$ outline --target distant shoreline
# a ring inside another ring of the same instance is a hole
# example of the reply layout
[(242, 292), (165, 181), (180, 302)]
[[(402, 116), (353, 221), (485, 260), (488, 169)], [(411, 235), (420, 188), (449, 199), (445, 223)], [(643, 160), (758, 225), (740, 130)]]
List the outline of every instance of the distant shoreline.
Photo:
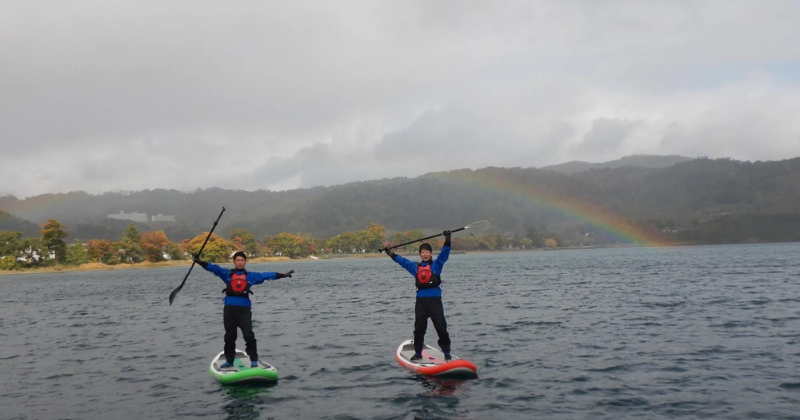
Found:
[[(164, 261), (155, 263), (147, 262), (128, 264), (109, 265), (100, 263), (88, 263), (77, 266), (59, 265), (55, 266), (24, 269), (11, 271), (5, 270), (0, 270), (0, 277), (17, 275), (76, 272), (146, 269), (170, 267), (187, 267), (191, 265), (191, 260), (181, 260), (179, 261)], [(482, 254), (502, 252), (537, 252), (570, 251), (593, 249), (647, 248), (654, 247), (713, 246), (771, 244), (793, 243), (793, 241), (785, 242), (760, 242), (729, 244), (702, 244), (680, 243), (656, 246), (646, 245), (627, 245), (572, 247), (521, 249), (481, 250), (464, 251), (460, 250), (451, 251), (452, 255), (467, 254)], [(324, 255), (314, 259), (308, 257), (300, 259), (292, 259), (288, 257), (259, 257), (248, 260), (249, 264), (266, 263), (274, 263), (308, 261), (352, 260), (361, 259), (386, 258), (384, 253), (368, 253), (366, 254), (348, 254)], [(417, 253), (405, 252), (397, 255), (415, 257)], [(216, 264), (232, 264), (230, 261)]]
[[(147, 262), (128, 264), (124, 263), (113, 265), (98, 263), (88, 263), (77, 266), (61, 265), (13, 270), (0, 270), (0, 277), (17, 275), (79, 272), (102, 271), (146, 269), (173, 267), (187, 267), (191, 265), (191, 260), (180, 260), (176, 261), (164, 261), (155, 263)], [(350, 260), (380, 258), (387, 257), (382, 253), (369, 253), (365, 254), (348, 254), (326, 255), (320, 256), (316, 259), (309, 258), (293, 259), (286, 257), (260, 257), (249, 259), (248, 264), (312, 261)], [(502, 251), (490, 251), (453, 251), (452, 254), (481, 253)], [(403, 253), (397, 255), (415, 256), (415, 253)], [(505, 251), (536, 251), (534, 250), (501, 250)], [(224, 262), (219, 264), (232, 264), (232, 262)]]
[[(15, 275), (56, 273), (75, 272), (102, 271), (145, 269), (172, 267), (187, 267), (191, 265), (191, 260), (180, 260), (178, 261), (164, 261), (155, 263), (147, 262), (128, 264), (120, 263), (122, 264), (111, 265), (99, 263), (90, 263), (82, 264), (78, 266), (62, 265), (24, 269), (11, 271), (5, 270), (0, 271), (0, 276)], [(286, 257), (258, 257), (247, 262), (254, 263), (296, 261)]]

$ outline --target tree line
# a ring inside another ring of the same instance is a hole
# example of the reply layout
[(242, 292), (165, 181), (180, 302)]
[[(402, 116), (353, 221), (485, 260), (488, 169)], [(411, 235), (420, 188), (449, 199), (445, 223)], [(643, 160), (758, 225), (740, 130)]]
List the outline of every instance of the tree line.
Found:
[[(663, 168), (624, 167), (591, 170), (570, 175), (532, 168), (490, 168), (433, 173), (414, 178), (398, 178), (282, 192), (207, 189), (188, 193), (164, 190), (104, 194), (96, 197), (83, 193), (52, 194), (19, 200), (9, 196), (0, 197), (0, 212), (0, 231), (6, 231), (5, 248), (22, 245), (29, 255), (43, 256), (36, 246), (43, 239), (41, 223), (59, 219), (69, 225), (69, 239), (104, 249), (101, 260), (145, 260), (133, 245), (156, 248), (160, 245), (167, 256), (177, 247), (179, 254), (186, 255), (181, 243), (207, 228), (209, 216), (217, 213), (219, 203), (229, 203), (229, 215), (215, 230), (229, 242), (237, 230), (251, 233), (261, 247), (250, 254), (298, 257), (308, 254), (370, 252), (376, 250), (375, 228), (363, 227), (364, 220), (385, 227), (384, 240), (420, 237), (454, 225), (484, 219), (491, 221), (493, 232), (453, 240), (458, 250), (544, 247), (548, 237), (559, 247), (604, 246), (635, 243), (629, 238), (619, 237), (556, 207), (549, 200), (577, 203), (587, 209), (601, 209), (626, 226), (662, 243), (681, 244), (707, 244), (800, 241), (800, 194), (796, 194), (800, 170), (800, 158), (770, 162), (741, 162), (728, 159), (698, 159)], [(176, 214), (180, 222), (168, 224), (134, 224), (154, 245), (143, 245), (135, 234), (129, 234), (130, 222), (105, 218), (121, 209)], [(486, 185), (500, 185), (525, 194), (511, 194)], [(118, 253), (109, 257), (109, 249)]]
[[(0, 230), (0, 270), (12, 270), (61, 264), (76, 265), (92, 262), (109, 265), (186, 259), (199, 250), (209, 232), (172, 242), (163, 230), (141, 232), (135, 224), (130, 224), (117, 240), (95, 239), (68, 242), (68, 228), (58, 220), (51, 219), (40, 226), (40, 236), (25, 236), (21, 231)], [(387, 227), (371, 221), (363, 230), (347, 231), (328, 238), (320, 238), (308, 233), (292, 233), (284, 232), (274, 235), (259, 236), (243, 228), (232, 228), (226, 237), (212, 234), (203, 252), (203, 259), (214, 262), (227, 262), (233, 252), (243, 251), (250, 257), (281, 256), (292, 258), (305, 258), (311, 255), (361, 254), (378, 252), (384, 246), (412, 241), (431, 234), (419, 229), (387, 233)], [(800, 213), (780, 213), (772, 214), (746, 213), (742, 214), (726, 214), (692, 222), (689, 227), (678, 228), (672, 219), (629, 219), (628, 223), (652, 234), (658, 233), (665, 244), (711, 244), (797, 241), (800, 237)], [(482, 232), (452, 237), (453, 249), (463, 251), (603, 246), (629, 244), (631, 240), (617, 237), (584, 223), (571, 223), (558, 230), (540, 229), (533, 224), (515, 233)], [(418, 244), (398, 248), (397, 252), (416, 252)], [(436, 251), (444, 242), (439, 238), (429, 241)]]
[[(109, 265), (138, 263), (145, 261), (154, 263), (169, 260), (184, 260), (197, 253), (208, 235), (208, 231), (176, 242), (170, 241), (164, 231), (141, 232), (135, 224), (129, 224), (118, 240), (92, 239), (85, 242), (78, 241), (68, 244), (69, 235), (66, 226), (58, 220), (50, 219), (41, 226), (39, 237), (24, 237), (20, 231), (0, 231), (0, 269), (7, 270), (57, 265), (79, 265), (91, 262)], [(343, 232), (328, 239), (319, 238), (307, 233), (291, 233), (283, 232), (276, 235), (268, 235), (259, 240), (253, 233), (241, 228), (233, 228), (226, 239), (212, 232), (201, 257), (209, 262), (229, 262), (231, 254), (238, 251), (245, 252), (249, 257), (282, 256), (294, 259), (314, 255), (359, 254), (380, 252), (383, 247), (413, 241), (427, 236), (422, 230), (402, 231), (387, 235), (386, 227), (371, 221), (364, 230)], [(517, 234), (511, 237), (495, 233), (469, 234), (464, 237), (452, 237), (453, 247), (460, 250), (492, 250), (514, 248), (557, 247), (558, 243), (555, 239), (542, 236), (535, 227), (529, 227), (523, 235)], [(418, 245), (414, 244), (397, 248), (397, 252), (415, 252)], [(434, 239), (429, 242), (436, 251), (443, 247), (443, 239)]]

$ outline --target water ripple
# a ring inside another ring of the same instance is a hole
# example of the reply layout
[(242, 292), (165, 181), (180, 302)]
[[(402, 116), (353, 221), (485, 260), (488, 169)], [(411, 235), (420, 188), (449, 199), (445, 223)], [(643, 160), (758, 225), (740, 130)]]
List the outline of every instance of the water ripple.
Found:
[[(800, 400), (800, 308), (800, 244), (705, 247), (635, 248), (452, 255), (445, 268), (444, 303), (454, 353), (478, 364), (480, 378), (466, 381), (437, 380), (416, 375), (400, 367), (394, 359), (396, 345), (413, 336), (413, 279), (388, 259), (340, 260), (247, 265), (250, 271), (295, 270), (295, 278), (255, 286), (253, 318), (261, 358), (279, 368), (280, 380), (272, 387), (222, 386), (211, 379), (207, 371), (209, 360), (223, 349), (222, 309), (218, 283), (209, 273), (193, 271), (174, 306), (165, 299), (186, 273), (185, 268), (26, 275), (0, 277), (4, 292), (0, 300), (0, 358), (8, 381), (0, 382), (1, 417), (13, 419), (66, 418), (82, 419), (197, 418), (249, 419), (272, 418), (369, 419), (415, 419), (740, 418), (795, 419)], [(436, 346), (437, 334), (431, 325), (425, 340)], [(369, 284), (353, 284), (352, 278), (370, 279)]]

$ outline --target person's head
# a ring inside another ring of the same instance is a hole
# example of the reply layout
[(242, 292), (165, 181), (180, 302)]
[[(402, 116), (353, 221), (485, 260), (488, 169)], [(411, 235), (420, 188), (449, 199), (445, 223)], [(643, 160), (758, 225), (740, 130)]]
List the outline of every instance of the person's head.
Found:
[(243, 251), (237, 251), (233, 256), (234, 267), (239, 270), (245, 269), (244, 268), (246, 264), (246, 255)]
[(431, 260), (432, 254), (432, 249), (431, 245), (427, 243), (424, 243), (420, 245), (419, 250), (419, 254), (422, 260), (422, 261), (427, 262)]

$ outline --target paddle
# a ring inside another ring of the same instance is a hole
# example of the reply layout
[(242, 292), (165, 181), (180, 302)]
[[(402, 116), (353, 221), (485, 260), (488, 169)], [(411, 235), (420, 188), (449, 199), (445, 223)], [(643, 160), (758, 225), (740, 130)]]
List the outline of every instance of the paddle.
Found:
[[(179, 291), (181, 290), (185, 283), (195, 264), (194, 260), (191, 266), (185, 277), (180, 285), (175, 289), (171, 293), (169, 297), (169, 302), (171, 306)], [(201, 254), (205, 246), (218, 223), (221, 217), (225, 210), (225, 207), (223, 207), (221, 212), (216, 220), (213, 225), (209, 233), (197, 254), (198, 258)]]
[[(449, 231), (453, 233), (468, 229), (484, 228), (490, 226), (489, 222), (485, 220), (475, 222), (467, 226), (460, 228)], [(384, 248), (379, 251), (382, 252), (389, 249), (393, 249), (414, 243), (433, 238), (444, 235), (441, 233), (438, 234), (418, 239), (400, 244), (391, 246)]]

